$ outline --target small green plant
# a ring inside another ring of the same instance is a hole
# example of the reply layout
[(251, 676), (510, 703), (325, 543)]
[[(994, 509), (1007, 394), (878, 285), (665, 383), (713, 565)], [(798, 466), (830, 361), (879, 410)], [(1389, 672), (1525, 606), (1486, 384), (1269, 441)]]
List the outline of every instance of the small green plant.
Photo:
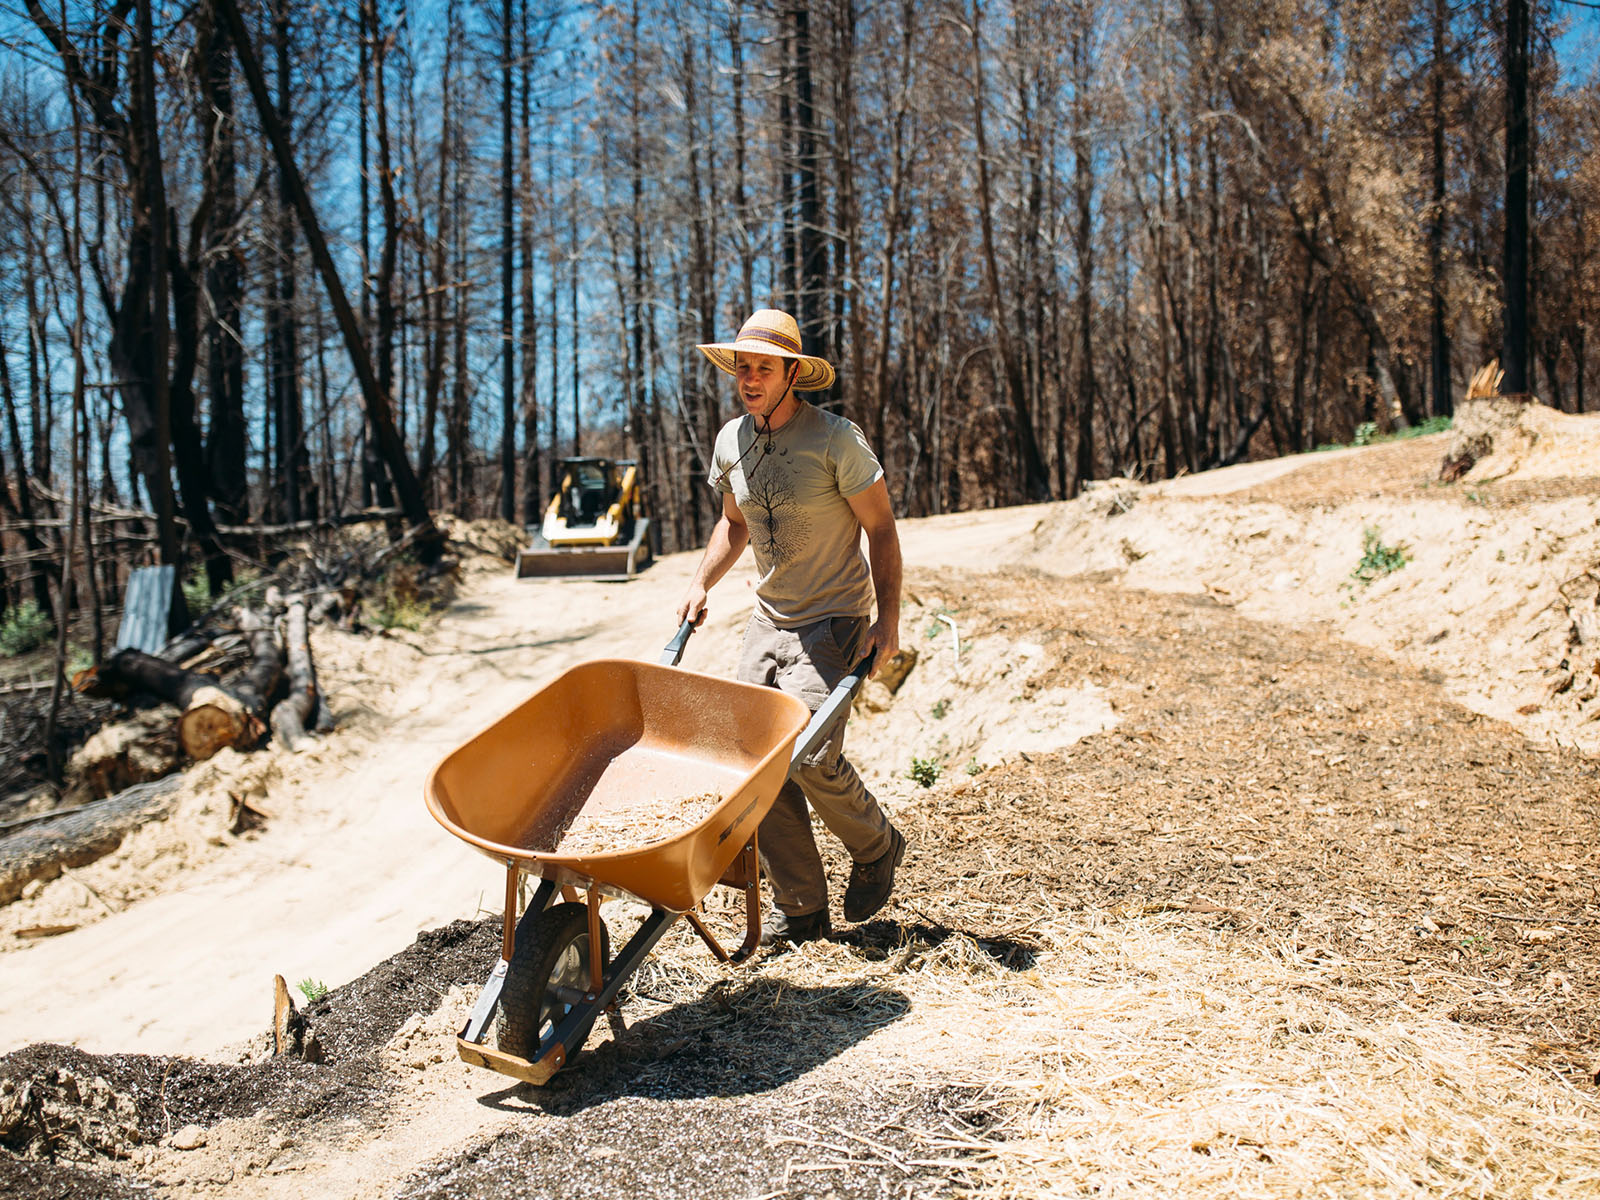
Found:
[(1467, 492), (1464, 498), (1470, 503), (1481, 506), (1487, 506), (1489, 503), (1489, 498), (1487, 494), (1480, 490), (1474, 489)]
[(48, 615), (33, 600), (23, 602), (7, 612), (0, 622), (0, 656), (14, 656), (26, 653), (47, 644), (53, 634), (53, 624)]
[(308, 1003), (314, 1003), (328, 994), (329, 990), (328, 986), (320, 980), (308, 978), (301, 980), (297, 986)]
[(1371, 445), (1374, 440), (1378, 431), (1377, 423), (1369, 421), (1358, 424), (1353, 435), (1352, 444), (1359, 447)]
[(69, 651), (66, 668), (66, 677), (70, 679), (93, 666), (94, 661), (92, 653), (86, 646), (75, 646)]
[(1364, 548), (1362, 557), (1350, 576), (1354, 581), (1366, 586), (1404, 566), (1409, 560), (1404, 544), (1386, 545), (1382, 540), (1381, 531), (1375, 526), (1367, 526), (1364, 531)]
[(942, 720), (947, 714), (949, 707), (949, 700), (941, 698), (932, 705), (931, 712), (932, 717), (937, 720)]
[(970, 777), (977, 776), (987, 769), (984, 765), (979, 762), (975, 756), (967, 762), (964, 768), (965, 773)]
[(924, 788), (931, 788), (938, 780), (942, 772), (940, 764), (934, 759), (913, 756), (909, 773), (909, 777), (920, 786)]
[(373, 624), (385, 629), (403, 628), (412, 631), (419, 631), (432, 612), (431, 607), (421, 599), (402, 596), (391, 592), (383, 596), (379, 602), (367, 602), (367, 612)]
[(944, 617), (952, 617), (957, 610), (941, 603), (930, 611), (930, 619), (924, 631), (924, 638), (931, 640), (948, 631), (950, 626), (939, 618)]
[(417, 563), (403, 558), (384, 577), (375, 595), (364, 602), (366, 614), (372, 623), (384, 629), (402, 628), (417, 631), (444, 606), (428, 594), (420, 584)]
[(181, 588), (190, 617), (197, 619), (211, 609), (213, 601), (210, 592), (208, 573), (204, 566), (200, 566), (184, 578)]

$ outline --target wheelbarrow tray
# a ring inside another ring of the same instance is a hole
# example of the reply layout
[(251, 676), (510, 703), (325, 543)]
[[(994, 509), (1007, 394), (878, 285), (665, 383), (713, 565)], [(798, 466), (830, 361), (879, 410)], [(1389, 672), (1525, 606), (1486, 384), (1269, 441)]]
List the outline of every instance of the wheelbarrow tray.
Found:
[[(431, 773), (424, 789), (429, 810), (445, 828), (499, 862), (552, 881), (636, 898), (664, 911), (683, 914), (694, 908), (723, 876), (770, 809), (789, 772), (791, 748), (811, 715), (803, 702), (779, 691), (658, 664), (602, 658), (572, 667), (446, 757)], [(572, 854), (544, 849), (579, 813), (624, 818), (631, 807), (644, 812), (665, 798), (696, 796), (715, 791), (722, 799), (705, 818), (658, 841)]]

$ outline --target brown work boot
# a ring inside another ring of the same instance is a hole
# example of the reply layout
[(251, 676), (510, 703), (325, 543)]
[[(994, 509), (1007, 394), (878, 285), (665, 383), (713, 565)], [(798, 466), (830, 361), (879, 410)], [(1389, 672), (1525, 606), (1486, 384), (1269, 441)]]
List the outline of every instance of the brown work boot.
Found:
[(760, 945), (768, 946), (781, 942), (796, 944), (825, 938), (831, 934), (831, 923), (828, 910), (824, 907), (812, 913), (796, 916), (788, 915), (777, 909), (771, 909), (763, 921)]
[(899, 831), (891, 827), (891, 841), (888, 850), (874, 862), (855, 862), (844, 898), (843, 912), (846, 919), (854, 923), (865, 921), (879, 911), (890, 897), (893, 887), (895, 872), (905, 853), (906, 841)]

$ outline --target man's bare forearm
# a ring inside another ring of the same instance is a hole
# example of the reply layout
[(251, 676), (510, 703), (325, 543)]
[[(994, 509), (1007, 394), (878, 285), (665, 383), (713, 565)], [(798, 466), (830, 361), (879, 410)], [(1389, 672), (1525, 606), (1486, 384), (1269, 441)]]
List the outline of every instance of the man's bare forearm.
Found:
[(901, 552), (896, 527), (892, 523), (869, 534), (869, 559), (879, 622), (883, 624), (897, 626), (899, 621), (903, 570)]
[(698, 624), (706, 610), (708, 592), (727, 572), (739, 558), (748, 542), (748, 526), (733, 520), (725, 513), (715, 525), (700, 563), (677, 609), (677, 617), (680, 622), (688, 620)]
[(712, 532), (694, 578), (694, 583), (707, 591), (719, 581), (738, 560), (748, 543), (748, 526), (733, 523), (724, 516), (719, 519)]

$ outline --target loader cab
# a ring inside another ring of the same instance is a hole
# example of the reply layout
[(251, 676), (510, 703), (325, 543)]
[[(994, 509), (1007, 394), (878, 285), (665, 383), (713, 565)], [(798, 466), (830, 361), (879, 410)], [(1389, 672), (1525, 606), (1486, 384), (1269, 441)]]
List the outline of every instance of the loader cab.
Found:
[(641, 517), (643, 500), (636, 461), (594, 457), (559, 459), (556, 472), (557, 488), (545, 512), (541, 533), (550, 546), (610, 546), (630, 539), (637, 518)]
[(617, 465), (607, 458), (567, 459), (561, 465), (562, 477), (558, 497), (562, 515), (570, 527), (581, 525), (594, 526), (617, 499), (621, 489), (621, 478)]

